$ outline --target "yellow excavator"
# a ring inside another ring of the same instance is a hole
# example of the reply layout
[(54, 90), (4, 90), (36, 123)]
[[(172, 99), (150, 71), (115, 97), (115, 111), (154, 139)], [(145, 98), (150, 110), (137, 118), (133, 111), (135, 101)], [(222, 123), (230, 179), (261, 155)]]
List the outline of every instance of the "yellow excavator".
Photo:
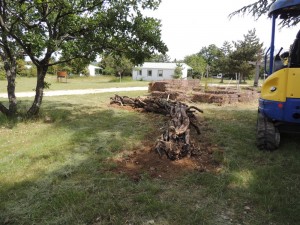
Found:
[(265, 71), (268, 76), (262, 86), (259, 102), (257, 123), (256, 142), (258, 149), (271, 151), (278, 148), (280, 144), (280, 134), (284, 132), (296, 132), (300, 133), (300, 30), (296, 36), (294, 43), (292, 43), (290, 50), (281, 54), (282, 48), (274, 56), (275, 47), (274, 45), (275, 41), (276, 19), (285, 19), (294, 17), (300, 15), (300, 0), (276, 0), (271, 6), (268, 13), (272, 20), (271, 44), (265, 56)]

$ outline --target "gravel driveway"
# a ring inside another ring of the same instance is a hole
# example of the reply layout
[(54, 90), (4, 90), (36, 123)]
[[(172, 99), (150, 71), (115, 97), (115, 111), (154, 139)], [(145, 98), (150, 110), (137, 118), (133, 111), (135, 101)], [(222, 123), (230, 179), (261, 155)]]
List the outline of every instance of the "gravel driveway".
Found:
[[(64, 90), (50, 91), (46, 91), (44, 92), (44, 96), (53, 96), (72, 95), (79, 95), (88, 94), (101, 93), (114, 92), (133, 91), (143, 91), (148, 90), (148, 87), (125, 87), (121, 88), (111, 88), (95, 89), (91, 89), (71, 90)], [(31, 91), (33, 92), (20, 92), (16, 93), (16, 97), (20, 98), (23, 97), (33, 97), (35, 96), (35, 92)], [(7, 93), (0, 93), (0, 98), (7, 98)]]

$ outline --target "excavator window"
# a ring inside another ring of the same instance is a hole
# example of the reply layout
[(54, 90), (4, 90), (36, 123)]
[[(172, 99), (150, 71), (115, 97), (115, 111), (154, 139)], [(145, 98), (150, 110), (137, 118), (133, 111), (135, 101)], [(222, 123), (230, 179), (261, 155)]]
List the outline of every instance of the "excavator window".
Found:
[(290, 51), (289, 66), (289, 67), (294, 68), (299, 68), (300, 66), (300, 30), (297, 34), (296, 38), (294, 42), (291, 47)]

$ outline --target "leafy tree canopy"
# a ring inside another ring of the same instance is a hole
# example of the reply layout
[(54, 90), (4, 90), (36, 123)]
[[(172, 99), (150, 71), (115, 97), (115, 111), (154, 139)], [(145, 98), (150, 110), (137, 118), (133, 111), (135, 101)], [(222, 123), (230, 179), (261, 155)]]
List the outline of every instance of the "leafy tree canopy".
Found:
[(153, 54), (150, 59), (147, 59), (147, 61), (152, 62), (170, 62), (171, 60), (169, 55), (165, 54)]
[[(28, 115), (32, 115), (37, 114), (42, 101), (44, 85), (44, 79), (49, 66), (81, 58), (93, 61), (97, 55), (108, 54), (124, 56), (129, 59), (135, 64), (142, 63), (146, 58), (150, 58), (152, 54), (159, 52), (165, 54), (167, 50), (167, 46), (161, 41), (160, 21), (154, 18), (143, 16), (142, 10), (147, 9), (156, 10), (162, 0), (50, 0), (22, 0), (18, 1), (6, 0), (0, 0), (0, 53), (5, 64), (8, 65), (6, 70), (9, 90), (9, 99), (13, 99), (14, 110), (16, 104), (14, 92), (15, 78), (15, 64), (16, 53), (25, 54), (29, 56), (31, 60), (37, 68), (37, 77), (36, 94), (34, 102), (31, 108), (28, 112)], [(51, 60), (52, 56), (61, 55), (63, 60), (55, 61)], [(0, 103), (0, 111), (5, 112), (4, 107)]]
[[(229, 56), (231, 55), (233, 51), (233, 47), (231, 43), (227, 41), (225, 41), (220, 49), (220, 50), (222, 53), (217, 64), (219, 68), (219, 73), (220, 73), (224, 74), (222, 75), (229, 74), (233, 72), (233, 69), (230, 60)], [(222, 83), (223, 81), (223, 76), (222, 77)]]
[(104, 74), (109, 75), (116, 75), (121, 74), (121, 76), (131, 75), (134, 65), (130, 60), (123, 56), (121, 57), (115, 57), (111, 55), (106, 55), (101, 61), (100, 66), (104, 68)]
[(196, 54), (195, 54), (184, 57), (184, 61), (185, 63), (193, 68), (193, 77), (199, 77), (204, 73), (206, 69), (206, 65), (207, 65), (203, 57)]
[(238, 42), (233, 42), (234, 44), (235, 50), (230, 53), (229, 56), (232, 71), (239, 72), (245, 77), (248, 77), (251, 72), (253, 71), (254, 67), (248, 62), (256, 62), (261, 60), (262, 59), (263, 51), (263, 43), (260, 43), (259, 39), (256, 35), (256, 31), (254, 28), (253, 30), (249, 30), (247, 34), (245, 35), (244, 36), (244, 40), (236, 41)]
[(153, 18), (142, 16), (141, 9), (145, 8), (156, 9), (161, 0), (142, 0), (136, 1), (126, 0), (122, 1), (114, 0), (77, 0), (73, 1), (61, 0), (48, 1), (44, 0), (27, 0), (18, 2), (7, 0), (2, 8), (5, 10), (5, 22), (2, 26), (3, 30), (7, 32), (13, 37), (35, 64), (55, 53), (62, 53), (64, 60), (71, 60), (75, 58), (89, 58), (94, 59), (96, 55), (105, 52), (122, 53), (135, 62), (139, 62), (153, 54), (157, 50), (165, 53), (167, 48), (160, 38), (160, 22)]
[(183, 65), (179, 63), (176, 63), (176, 68), (175, 68), (173, 77), (174, 79), (178, 79), (182, 78), (183, 71), (182, 73), (183, 69)]
[(208, 66), (209, 66), (211, 73), (216, 74), (220, 72), (219, 69), (218, 63), (221, 57), (222, 57), (222, 53), (220, 49), (214, 44), (212, 44), (207, 47), (204, 47), (199, 51), (198, 56), (199, 56), (203, 57)]
[[(216, 75), (220, 73), (230, 76), (236, 73), (240, 73), (243, 78), (250, 77), (253, 72), (254, 66), (248, 62), (257, 62), (261, 61), (263, 53), (263, 44), (256, 35), (256, 30), (254, 29), (248, 31), (243, 40), (233, 41), (231, 43), (227, 41), (224, 42), (221, 48), (217, 47), (216, 45), (212, 44), (207, 47), (203, 47), (196, 56), (200, 57), (204, 60), (205, 64), (200, 69), (201, 71), (206, 70), (211, 75)], [(198, 66), (193, 64), (196, 58), (195, 55), (185, 57), (185, 62), (189, 65), (193, 67), (194, 70)], [(196, 63), (196, 64), (200, 65), (200, 61)]]

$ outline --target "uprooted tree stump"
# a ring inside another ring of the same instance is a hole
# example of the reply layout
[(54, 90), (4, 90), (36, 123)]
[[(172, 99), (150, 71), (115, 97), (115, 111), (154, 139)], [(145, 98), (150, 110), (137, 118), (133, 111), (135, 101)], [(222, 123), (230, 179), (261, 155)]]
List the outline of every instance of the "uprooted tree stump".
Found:
[(169, 159), (174, 160), (179, 159), (186, 156), (191, 156), (197, 148), (191, 139), (190, 130), (191, 127), (195, 128), (198, 135), (200, 135), (200, 131), (197, 119), (194, 113), (199, 112), (203, 113), (202, 110), (194, 106), (189, 106), (181, 102), (177, 101), (173, 101), (165, 99), (152, 97), (142, 98), (131, 98), (124, 96), (115, 95), (111, 100), (110, 104), (117, 104), (123, 106), (128, 105), (134, 108), (141, 108), (148, 112), (157, 113), (170, 116), (167, 126), (163, 133), (158, 139), (155, 144), (154, 149), (161, 157), (166, 154)]

